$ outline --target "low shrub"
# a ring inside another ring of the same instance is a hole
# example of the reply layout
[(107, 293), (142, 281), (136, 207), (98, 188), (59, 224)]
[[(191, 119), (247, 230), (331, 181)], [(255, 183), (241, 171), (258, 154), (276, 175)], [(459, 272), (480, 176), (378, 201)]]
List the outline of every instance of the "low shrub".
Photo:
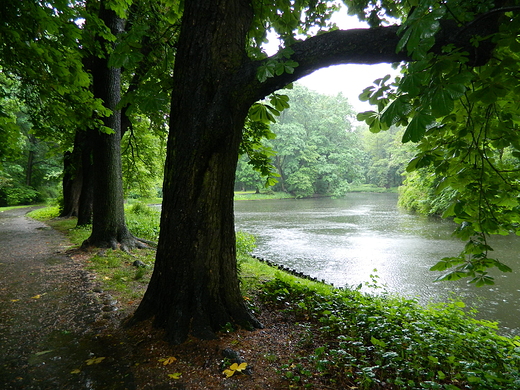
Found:
[(34, 219), (41, 221), (46, 221), (50, 220), (59, 216), (60, 211), (59, 206), (48, 206), (50, 207), (45, 207), (34, 210), (28, 213), (28, 216)]
[(44, 199), (43, 195), (38, 191), (31, 187), (23, 185), (19, 185), (17, 186), (7, 186), (0, 189), (0, 198), (5, 199), (5, 206), (25, 205), (32, 204), (43, 201)]
[(455, 301), (422, 309), (415, 301), (390, 296), (376, 297), (352, 290), (333, 290), (328, 294), (319, 293), (314, 289), (292, 282), (276, 279), (265, 284), (263, 288), (263, 298), (271, 302), (280, 302), (283, 310), (291, 312), (299, 318), (308, 319), (313, 324), (315, 338), (325, 340), (307, 359), (313, 364), (315, 372), (329, 378), (331, 384), (362, 389), (444, 389), (448, 390), (467, 389), (520, 389), (520, 341), (498, 335), (494, 329), (496, 325), (475, 319), (471, 311), (464, 311), (464, 303)]

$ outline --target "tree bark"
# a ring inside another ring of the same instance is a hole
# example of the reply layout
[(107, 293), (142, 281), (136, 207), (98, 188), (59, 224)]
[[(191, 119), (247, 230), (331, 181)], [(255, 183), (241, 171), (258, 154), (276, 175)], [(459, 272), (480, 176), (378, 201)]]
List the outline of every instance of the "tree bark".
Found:
[(86, 225), (92, 223), (92, 197), (93, 193), (92, 189), (91, 170), (91, 148), (85, 131), (77, 130), (75, 135), (74, 146), (72, 152), (66, 152), (64, 156), (63, 191), (63, 208), (59, 216), (65, 218), (78, 217), (78, 226)]
[(27, 163), (25, 171), (25, 183), (28, 187), (32, 187), (32, 179), (34, 164), (34, 160), (36, 152), (33, 150), (36, 148), (37, 142), (36, 138), (34, 135), (30, 134), (29, 136), (28, 134), (28, 144), (29, 148), (27, 160)]
[(82, 186), (78, 204), (77, 226), (83, 226), (92, 224), (93, 216), (94, 188), (93, 167), (92, 160), (93, 148), (92, 139), (88, 137), (88, 131), (81, 131), (79, 135), (81, 139), (80, 148), (80, 157)]

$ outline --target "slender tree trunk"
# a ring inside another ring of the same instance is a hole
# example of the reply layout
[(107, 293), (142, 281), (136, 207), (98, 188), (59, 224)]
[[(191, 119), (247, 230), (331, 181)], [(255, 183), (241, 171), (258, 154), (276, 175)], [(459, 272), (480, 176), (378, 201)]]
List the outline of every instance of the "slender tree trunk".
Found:
[[(261, 326), (244, 304), (237, 276), (233, 205), (234, 180), (242, 129), (250, 104), (239, 99), (240, 103), (233, 106), (233, 73), (245, 56), (245, 35), (251, 15), (247, 2), (186, 2), (184, 20), (191, 21), (183, 24), (175, 67), (167, 158), (165, 170), (164, 193), (160, 235), (154, 272), (147, 291), (134, 316), (134, 321), (154, 317), (154, 325), (166, 329), (167, 339), (174, 343), (181, 343), (190, 334), (202, 338), (212, 338), (226, 323), (235, 323), (249, 328)], [(225, 18), (235, 29), (219, 29), (216, 18)]]
[[(111, 129), (111, 133), (98, 129), (88, 130), (88, 136), (92, 144), (93, 209), (92, 234), (83, 244), (83, 246), (107, 247), (115, 249), (120, 245), (124, 251), (136, 246), (143, 247), (129, 231), (126, 225), (124, 215), (124, 204), (122, 180), (121, 153), (121, 112), (116, 108), (120, 100), (121, 80), (121, 68), (108, 67), (108, 53), (102, 58), (95, 58), (92, 68), (94, 96), (103, 100), (105, 106), (111, 110), (113, 114), (103, 120), (105, 127)], [(100, 17), (116, 36), (123, 30), (123, 21), (116, 15), (114, 11), (105, 9), (102, 1), (100, 12)], [(105, 45), (109, 44), (100, 38), (100, 42)]]
[(64, 160), (63, 187), (63, 194), (64, 202), (60, 217), (78, 217), (78, 225), (90, 224), (92, 220), (92, 196), (87, 196), (86, 192), (92, 193), (91, 188), (92, 183), (87, 178), (90, 166), (90, 155), (91, 151), (85, 131), (77, 130), (75, 135), (73, 152), (65, 152)]
[(67, 151), (64, 155), (63, 164), (64, 164), (62, 184), (63, 198), (63, 207), (59, 216), (64, 218), (75, 217), (78, 215), (79, 199), (81, 192), (81, 183), (80, 168), (78, 165), (79, 160), (78, 156), (74, 154), (74, 152)]
[(94, 189), (93, 166), (93, 150), (92, 137), (88, 137), (91, 130), (86, 131), (81, 131), (80, 136), (82, 140), (80, 150), (82, 185), (78, 206), (78, 215), (77, 226), (92, 225), (93, 215)]
[(32, 177), (34, 164), (35, 152), (33, 149), (36, 146), (37, 142), (36, 138), (33, 134), (28, 136), (29, 145), (30, 149), (29, 150), (26, 169), (25, 174), (26, 183), (25, 184), (29, 187), (33, 186), (32, 185)]

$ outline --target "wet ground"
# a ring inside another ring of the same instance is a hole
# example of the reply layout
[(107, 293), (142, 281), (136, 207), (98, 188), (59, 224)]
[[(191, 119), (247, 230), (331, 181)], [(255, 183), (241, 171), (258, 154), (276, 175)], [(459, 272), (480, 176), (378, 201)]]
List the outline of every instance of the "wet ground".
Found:
[(94, 277), (84, 270), (81, 260), (75, 260), (66, 254), (69, 245), (64, 236), (44, 224), (25, 217), (29, 209), (17, 209), (0, 212), (0, 389), (135, 389), (130, 362), (125, 359), (128, 353), (120, 335), (111, 332), (119, 322), (117, 315), (117, 302), (109, 295), (96, 286)]
[[(266, 328), (253, 332), (242, 330), (222, 333), (218, 340), (199, 340), (191, 338), (181, 345), (173, 346), (164, 341), (163, 331), (154, 329), (149, 320), (126, 329), (120, 326), (122, 318), (135, 310), (136, 302), (120, 302), (98, 286), (102, 284), (84, 268), (91, 254), (69, 249), (65, 237), (44, 224), (25, 217), (28, 208), (0, 212), (0, 390), (22, 389), (27, 390), (212, 390), (220, 389), (245, 390), (287, 389), (292, 387), (280, 369), (286, 367), (302, 356), (307, 356), (320, 345), (319, 338), (309, 342), (308, 329), (276, 308), (262, 305), (258, 317)], [(227, 350), (235, 351), (248, 365), (252, 375), (238, 374), (228, 378), (222, 373), (232, 362), (222, 353)], [(324, 385), (321, 376), (312, 376), (312, 388), (319, 389), (336, 388)], [(307, 371), (309, 362), (304, 359), (299, 361)], [(257, 299), (255, 305), (261, 306)]]

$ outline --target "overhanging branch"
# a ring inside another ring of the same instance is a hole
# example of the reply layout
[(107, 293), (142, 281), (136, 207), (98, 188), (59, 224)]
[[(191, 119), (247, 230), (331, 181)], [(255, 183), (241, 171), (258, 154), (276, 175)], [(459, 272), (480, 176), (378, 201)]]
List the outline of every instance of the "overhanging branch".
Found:
[[(365, 29), (337, 30), (325, 33), (294, 44), (290, 47), (295, 51), (291, 58), (299, 64), (291, 75), (287, 73), (267, 79), (264, 83), (257, 82), (258, 93), (254, 98), (258, 100), (279, 89), (319, 69), (333, 65), (346, 64), (371, 64), (410, 61), (411, 57), (405, 52), (396, 53), (396, 48), (400, 38), (397, 34), (398, 26), (390, 26)], [(445, 45), (452, 44), (464, 51), (468, 52), (469, 64), (473, 66), (482, 66), (491, 58), (495, 46), (490, 39), (481, 41), (477, 48), (470, 42), (474, 36), (487, 37), (497, 32), (501, 16), (511, 8), (504, 8), (492, 10), (485, 14), (478, 16), (466, 25), (460, 26), (453, 20), (444, 20), (441, 25), (441, 29), (436, 36), (436, 42), (431, 51), (439, 53)], [(256, 77), (257, 70), (264, 62), (274, 58), (252, 63), (250, 68), (246, 71), (247, 77)]]

